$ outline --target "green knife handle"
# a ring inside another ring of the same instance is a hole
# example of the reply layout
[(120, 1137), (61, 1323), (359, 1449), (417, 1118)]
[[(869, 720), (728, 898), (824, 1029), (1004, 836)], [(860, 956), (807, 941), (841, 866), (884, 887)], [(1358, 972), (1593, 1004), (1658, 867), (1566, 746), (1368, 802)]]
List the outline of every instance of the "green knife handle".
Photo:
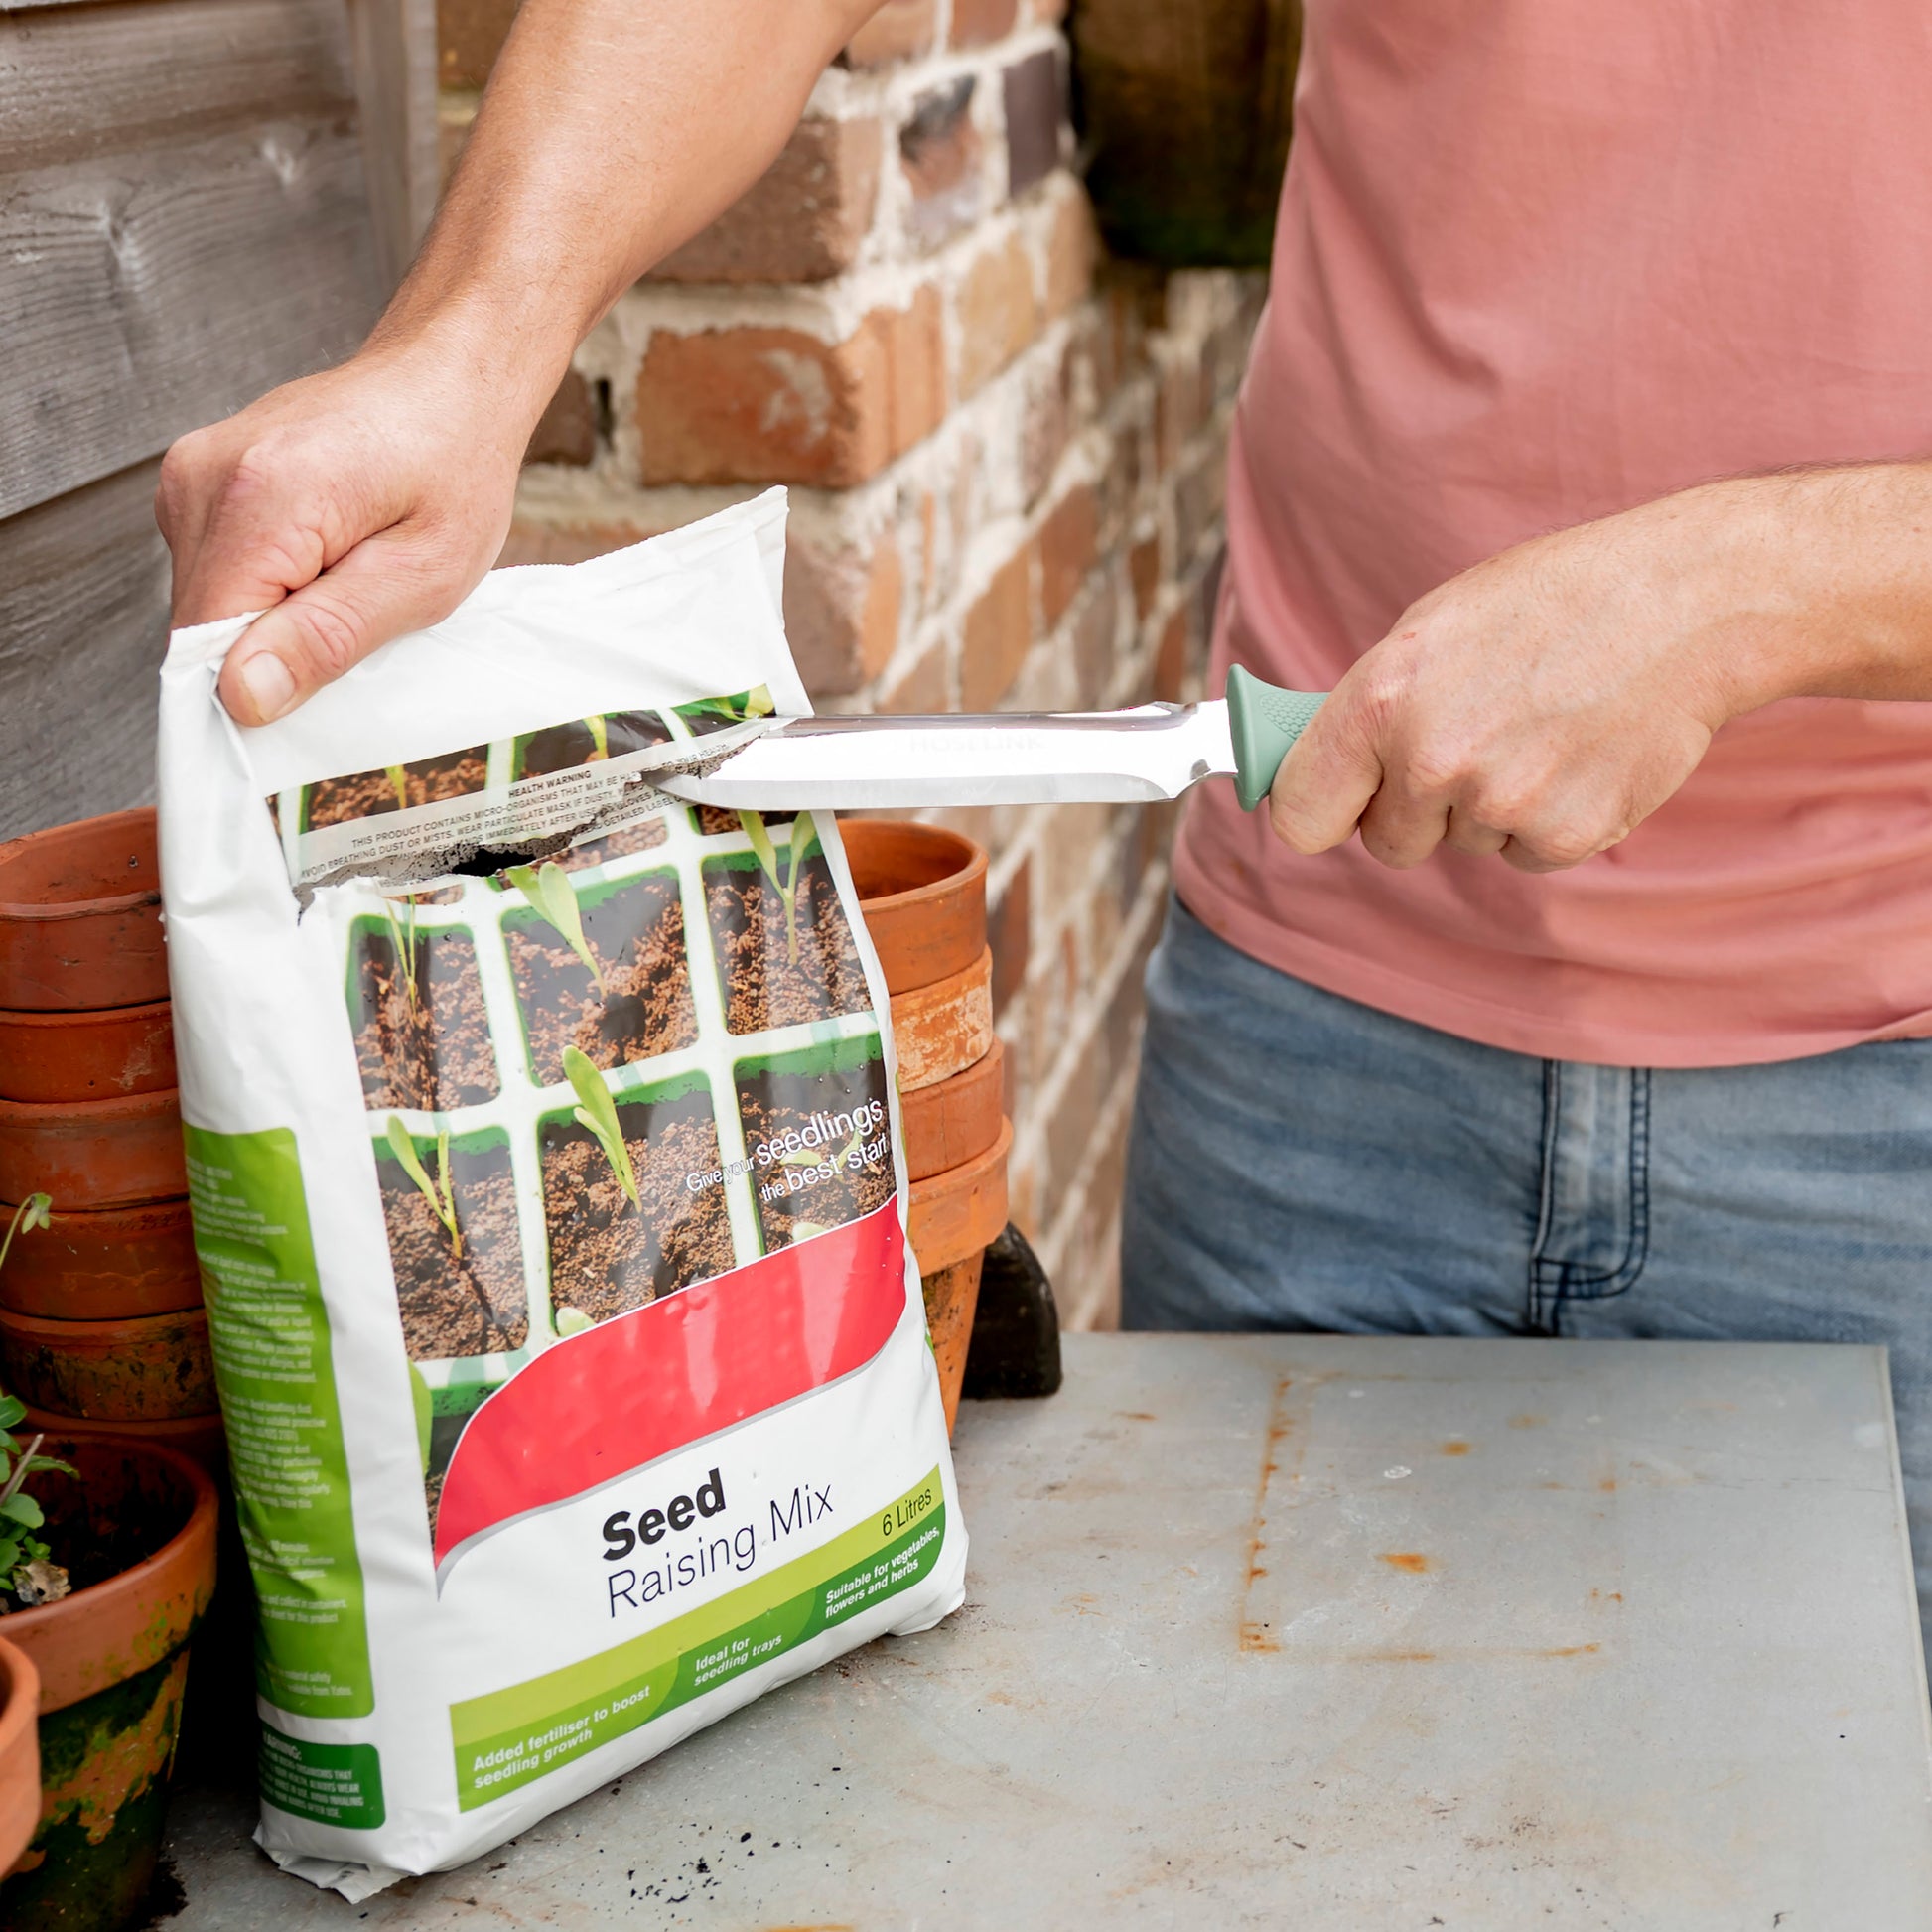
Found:
[(1326, 694), (1298, 692), (1271, 685), (1237, 665), (1230, 668), (1226, 690), (1232, 744), (1237, 766), (1236, 791), (1242, 810), (1251, 810), (1268, 795), (1280, 765), (1323, 702)]

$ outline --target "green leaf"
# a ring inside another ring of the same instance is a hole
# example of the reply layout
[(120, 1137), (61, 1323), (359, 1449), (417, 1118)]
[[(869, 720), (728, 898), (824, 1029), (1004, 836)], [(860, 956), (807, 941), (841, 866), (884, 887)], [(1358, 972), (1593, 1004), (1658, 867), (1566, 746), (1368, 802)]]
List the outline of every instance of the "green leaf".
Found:
[[(0, 1430), (9, 1430), (26, 1417), (26, 1406), (15, 1396), (0, 1393)], [(16, 1444), (0, 1442), (0, 1447), (17, 1448)]]
[(21, 1560), (22, 1552), (19, 1540), (14, 1538), (0, 1538), (0, 1574), (10, 1577), (13, 1570)]
[(587, 941), (581, 921), (581, 911), (567, 871), (555, 861), (548, 861), (539, 869), (526, 865), (506, 869), (504, 877), (523, 894), (531, 906), (565, 938), (566, 942), (591, 973), (601, 997), (608, 991), (601, 965)]
[(775, 710), (774, 701), (767, 685), (759, 684), (744, 694), (740, 714), (746, 720), (771, 715)]
[(586, 725), (594, 741), (594, 758), (599, 760), (608, 759), (609, 756), (607, 721), (602, 714), (585, 718)]
[(396, 798), (398, 810), (408, 810), (408, 780), (406, 767), (399, 764), (385, 767), (385, 772)]
[(384, 1135), (389, 1148), (446, 1230), (452, 1242), (453, 1254), (460, 1259), (462, 1252), (462, 1237), (449, 1184), (447, 1129), (439, 1135), (438, 1154), (442, 1182), (442, 1192), (431, 1179), (421, 1161), (408, 1129), (398, 1116), (391, 1114)]
[(0, 1503), (0, 1515), (29, 1529), (41, 1528), (45, 1522), (45, 1515), (39, 1503), (24, 1492), (18, 1492)]
[(26, 1473), (57, 1472), (77, 1478), (79, 1473), (74, 1466), (61, 1459), (36, 1454), (27, 1458), (25, 1467)]
[(775, 848), (760, 813), (750, 810), (740, 810), (739, 816), (759, 866), (775, 890), (783, 896), (784, 888)]
[(640, 1195), (632, 1162), (621, 1129), (616, 1104), (598, 1069), (578, 1047), (571, 1045), (565, 1047), (562, 1055), (564, 1071), (581, 1104), (574, 1111), (575, 1117), (600, 1143), (622, 1192), (634, 1207), (641, 1209)]
[(558, 1336), (567, 1336), (588, 1331), (595, 1326), (594, 1318), (583, 1311), (570, 1307), (562, 1307), (555, 1311), (555, 1328)]
[(433, 1418), (433, 1398), (426, 1380), (414, 1362), (407, 1363), (411, 1386), (412, 1404), (418, 1444), (421, 1472), (427, 1476), (431, 1453)]

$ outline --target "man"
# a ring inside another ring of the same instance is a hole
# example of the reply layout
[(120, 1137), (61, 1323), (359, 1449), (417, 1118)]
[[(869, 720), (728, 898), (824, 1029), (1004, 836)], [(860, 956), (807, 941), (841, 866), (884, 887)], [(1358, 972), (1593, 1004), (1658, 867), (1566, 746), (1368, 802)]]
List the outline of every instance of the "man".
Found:
[[(1124, 1311), (1131, 1324), (1849, 1339), (1889, 1342), (1920, 1551), (1932, 1558), (1932, 12), (1915, 0), (1826, 10), (1787, 0), (1312, 0), (1271, 297), (1239, 407), (1216, 660), (1333, 695), (1252, 819), (1219, 787), (1193, 800), (1175, 858), (1179, 901), (1151, 971), (1148, 1040), (1127, 1196)], [(520, 450), (577, 342), (630, 280), (726, 207), (775, 155), (818, 73), (872, 0), (526, 0), (441, 215), (409, 279), (361, 354), (175, 447), (159, 491), (184, 623), (272, 605), (225, 667), (221, 695), (244, 724), (278, 715), (388, 636), (443, 616), (488, 567), (506, 530)]]

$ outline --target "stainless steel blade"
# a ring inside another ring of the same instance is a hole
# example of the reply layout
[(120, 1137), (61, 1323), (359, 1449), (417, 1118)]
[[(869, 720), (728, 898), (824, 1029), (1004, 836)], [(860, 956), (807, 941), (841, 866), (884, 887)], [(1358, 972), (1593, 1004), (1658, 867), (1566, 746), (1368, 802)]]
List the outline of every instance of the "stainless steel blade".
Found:
[(1225, 701), (1193, 705), (1152, 704), (1118, 712), (909, 716), (844, 716), (778, 721), (701, 772), (668, 773), (657, 781), (664, 790), (697, 803), (753, 810), (852, 809), (997, 803), (1149, 801), (1175, 798), (1202, 778), (1235, 771)]

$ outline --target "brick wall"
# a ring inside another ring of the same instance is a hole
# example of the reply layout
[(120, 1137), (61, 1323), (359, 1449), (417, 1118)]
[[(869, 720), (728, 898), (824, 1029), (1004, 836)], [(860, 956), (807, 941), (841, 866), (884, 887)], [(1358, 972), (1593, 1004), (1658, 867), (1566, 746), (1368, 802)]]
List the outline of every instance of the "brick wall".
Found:
[[(776, 164), (739, 205), (627, 294), (586, 344), (534, 441), (505, 561), (572, 561), (690, 520), (775, 482), (793, 486), (785, 614), (794, 650), (815, 702), (825, 709), (1092, 708), (1195, 693), (1219, 562), (1227, 423), (1261, 294), (1259, 278), (1209, 272), (1161, 277), (1100, 261), (1066, 124), (1066, 53), (1053, 0), (891, 0), (815, 88), (806, 117)], [(1163, 912), (1172, 811), (1091, 806), (937, 812), (989, 846), (997, 1021), (1008, 1049), (1015, 1216), (1046, 1261), (1069, 1326), (1108, 1325), (1116, 1309), (1115, 1227), (1139, 1028), (1141, 971)], [(455, 154), (510, 10), (500, 0), (444, 0), (445, 154)]]

